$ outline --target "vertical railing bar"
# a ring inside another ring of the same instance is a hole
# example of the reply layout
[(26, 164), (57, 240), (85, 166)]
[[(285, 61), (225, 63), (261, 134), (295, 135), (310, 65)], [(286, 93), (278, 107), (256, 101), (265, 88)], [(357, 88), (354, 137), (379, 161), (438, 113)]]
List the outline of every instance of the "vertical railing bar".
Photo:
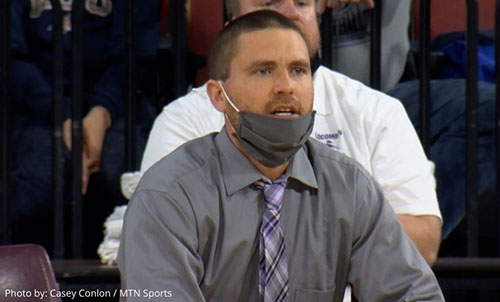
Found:
[(1, 1), (1, 26), (2, 30), (0, 44), (4, 47), (0, 47), (0, 69), (1, 93), (0, 116), (1, 138), (0, 142), (1, 146), (0, 152), (1, 156), (0, 163), (2, 168), (1, 175), (0, 218), (1, 222), (0, 229), (0, 244), (9, 244), (11, 240), (11, 234), (9, 208), (9, 198), (8, 184), (9, 180), (8, 171), (8, 163), (9, 121), (8, 117), (9, 103), (9, 72), (10, 68), (9, 64), (10, 48), (10, 1)]
[(226, 1), (222, 0), (222, 5), (223, 15), (222, 13), (223, 19), (223, 24), (225, 24), (229, 21), (228, 18), (227, 12)]
[(136, 79), (135, 75), (136, 59), (135, 36), (136, 10), (135, 0), (127, 0), (126, 3), (127, 8), (126, 19), (126, 28), (125, 32), (126, 36), (126, 95), (127, 101), (126, 101), (125, 124), (125, 166), (127, 171), (134, 171), (138, 169), (136, 161), (134, 143), (136, 139), (135, 137), (136, 111)]
[(498, 223), (497, 230), (497, 239), (498, 255), (500, 258), (500, 0), (496, 0), (495, 19), (495, 74), (496, 96), (496, 191), (497, 219)]
[(71, 241), (72, 249), (71, 251), (73, 259), (77, 259), (82, 258), (83, 248), (83, 219), (82, 188), (82, 126), (83, 82), (84, 78), (83, 71), (83, 22), (84, 0), (73, 0), (71, 20), (72, 24), (72, 194), (71, 204), (72, 218), (72, 232)]
[(370, 86), (375, 89), (381, 89), (381, 84), (380, 80), (381, 78), (381, 21), (382, 5), (382, 1), (378, 0), (374, 1), (375, 6), (371, 13), (370, 48)]
[(175, 97), (185, 94), (187, 85), (186, 84), (186, 61), (187, 41), (186, 18), (185, 0), (173, 0), (171, 12), (173, 27), (173, 34), (174, 66), (174, 91)]
[(323, 14), (321, 18), (321, 60), (323, 65), (329, 68), (333, 67), (332, 41), (333, 37), (332, 18), (332, 9), (327, 8)]
[(478, 98), (477, 65), (478, 20), (478, 15), (477, 0), (466, 0), (467, 6), (467, 23), (466, 42), (467, 48), (466, 52), (467, 60), (466, 68), (467, 72), (466, 83), (466, 199), (467, 203), (466, 236), (467, 241), (466, 248), (467, 256), (472, 257), (477, 257), (478, 253), (478, 218), (477, 191), (477, 156), (476, 152), (477, 142), (477, 102)]
[(431, 53), (430, 44), (430, 0), (420, 0), (420, 13), (421, 19), (419, 23), (420, 35), (420, 47), (419, 51), (420, 61), (419, 67), (420, 71), (419, 83), (420, 87), (419, 91), (420, 93), (420, 118), (421, 132), (420, 130), (421, 141), (425, 152), (429, 157), (430, 139), (430, 127), (429, 123), (430, 109), (430, 51)]
[(63, 14), (59, 0), (51, 0), (53, 11), (53, 71), (53, 127), (53, 188), (54, 210), (54, 223), (53, 227), (54, 231), (54, 257), (59, 259), (64, 258), (65, 254), (64, 233), (64, 181), (63, 177), (64, 167), (62, 131), (64, 92), (64, 64), (63, 25)]

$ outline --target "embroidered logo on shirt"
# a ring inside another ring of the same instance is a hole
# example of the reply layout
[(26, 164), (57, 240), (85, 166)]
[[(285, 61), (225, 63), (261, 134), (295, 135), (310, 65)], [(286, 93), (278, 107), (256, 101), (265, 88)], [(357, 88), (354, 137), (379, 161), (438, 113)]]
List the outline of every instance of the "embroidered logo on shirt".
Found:
[(340, 129), (336, 132), (338, 133), (333, 133), (323, 134), (315, 133), (314, 136), (316, 139), (324, 143), (329, 147), (338, 150), (340, 150), (340, 148), (337, 143), (336, 145), (335, 142), (338, 138), (339, 139), (343, 133)]

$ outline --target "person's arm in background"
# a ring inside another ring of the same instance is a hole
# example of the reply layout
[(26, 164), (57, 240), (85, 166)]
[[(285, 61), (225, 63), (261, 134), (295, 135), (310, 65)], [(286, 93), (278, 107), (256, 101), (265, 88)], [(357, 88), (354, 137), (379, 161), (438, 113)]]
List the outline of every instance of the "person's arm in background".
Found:
[(398, 214), (397, 216), (407, 234), (412, 240), (428, 264), (432, 266), (436, 260), (441, 240), (441, 221), (439, 217), (431, 215), (425, 215), (417, 216), (402, 214)]
[(324, 11), (327, 7), (336, 9), (340, 8), (343, 4), (352, 3), (362, 3), (369, 9), (373, 8), (374, 6), (374, 1), (372, 0), (317, 0), (316, 5), (316, 12), (319, 14), (323, 14)]
[[(86, 194), (89, 181), (90, 175), (99, 171), (100, 159), (106, 133), (111, 125), (111, 117), (108, 110), (105, 107), (98, 105), (92, 107), (82, 120), (83, 151), (82, 158), (82, 194)], [(63, 124), (63, 139), (67, 147), (71, 150), (71, 119), (66, 119)]]
[[(441, 220), (438, 216), (432, 215), (420, 215), (398, 214), (400, 222), (407, 233), (419, 250), (429, 264), (432, 265), (436, 260), (441, 238)], [(369, 9), (374, 7), (374, 0), (318, 0), (316, 4), (316, 10), (318, 14), (322, 14), (327, 7), (336, 9), (340, 8), (343, 4), (350, 3), (362, 3)]]
[(373, 133), (367, 135), (376, 139), (371, 147), (372, 151), (371, 163), (373, 176), (381, 186), (385, 196), (393, 208), (405, 230), (427, 262), (431, 265), (435, 262), (438, 252), (441, 239), (441, 218), (435, 188), (435, 182), (431, 164), (426, 157), (417, 135), (401, 103), (397, 101), (396, 106), (390, 106), (381, 115), (387, 117), (377, 125), (373, 124), (366, 128)]
[[(112, 12), (111, 43), (111, 57), (101, 61), (109, 61), (109, 65), (104, 70), (91, 89), (90, 97), (88, 101), (90, 109), (82, 121), (83, 137), (82, 186), (82, 190), (85, 194), (90, 175), (98, 171), (100, 163), (102, 150), (106, 133), (113, 121), (123, 116), (125, 104), (125, 66), (122, 59), (125, 53), (125, 11), (123, 1), (113, 2)], [(137, 83), (142, 78), (140, 74), (144, 71), (144, 67), (141, 63), (152, 61), (156, 54), (159, 38), (159, 1), (149, 0), (137, 2), (136, 25), (136, 34), (137, 74)], [(70, 121), (65, 123), (66, 132), (70, 129)], [(65, 137), (70, 137), (69, 133), (65, 133)]]

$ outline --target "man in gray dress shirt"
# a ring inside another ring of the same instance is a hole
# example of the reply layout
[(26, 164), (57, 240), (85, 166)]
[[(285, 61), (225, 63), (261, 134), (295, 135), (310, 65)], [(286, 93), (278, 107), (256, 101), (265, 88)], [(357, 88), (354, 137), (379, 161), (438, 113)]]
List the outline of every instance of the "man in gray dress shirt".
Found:
[(210, 80), (206, 87), (213, 105), (226, 116), (226, 125), (221, 131), (187, 143), (158, 162), (144, 175), (129, 205), (125, 219), (118, 259), (122, 280), (122, 300), (134, 301), (266, 301), (260, 294), (269, 290), (262, 285), (261, 272), (263, 246), (262, 223), (268, 196), (256, 183), (273, 184), (286, 183), (281, 204), (275, 223), (279, 228), (287, 267), (280, 301), (342, 301), (346, 285), (351, 284), (353, 296), (360, 301), (444, 301), (438, 284), (430, 268), (405, 233), (376, 183), (360, 165), (308, 137), (314, 123), (312, 78), (308, 52), (304, 36), (291, 21), (273, 11), (258, 11), (232, 21), (216, 39), (210, 57)]

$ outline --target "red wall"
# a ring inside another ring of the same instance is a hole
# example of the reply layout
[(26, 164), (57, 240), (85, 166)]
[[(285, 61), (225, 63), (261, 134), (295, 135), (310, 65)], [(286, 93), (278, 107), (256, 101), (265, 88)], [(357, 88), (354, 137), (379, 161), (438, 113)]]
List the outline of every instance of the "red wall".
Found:
[[(431, 6), (431, 38), (435, 38), (439, 34), (444, 32), (463, 31), (466, 29), (466, 0), (430, 0)], [(494, 25), (494, 17), (496, 0), (477, 0), (478, 5), (479, 23), (480, 29), (492, 29)], [(418, 38), (418, 26), (420, 2), (419, 0), (414, 0), (415, 22), (415, 28), (416, 38)]]
[[(223, 4), (222, 0), (191, 0), (191, 8), (188, 26), (188, 49), (193, 53), (201, 56), (208, 57), (212, 43), (219, 32), (223, 27)], [(198, 71), (195, 81), (197, 85), (201, 85), (208, 80), (208, 70), (206, 66)]]
[[(186, 1), (188, 46), (188, 51), (200, 56), (208, 57), (212, 43), (215, 38), (223, 26), (223, 0), (188, 0)], [(162, 0), (161, 25), (161, 31), (164, 35), (168, 30), (168, 19), (170, 0)], [(196, 79), (196, 84), (200, 85), (208, 80), (208, 71), (206, 67), (199, 70)]]

